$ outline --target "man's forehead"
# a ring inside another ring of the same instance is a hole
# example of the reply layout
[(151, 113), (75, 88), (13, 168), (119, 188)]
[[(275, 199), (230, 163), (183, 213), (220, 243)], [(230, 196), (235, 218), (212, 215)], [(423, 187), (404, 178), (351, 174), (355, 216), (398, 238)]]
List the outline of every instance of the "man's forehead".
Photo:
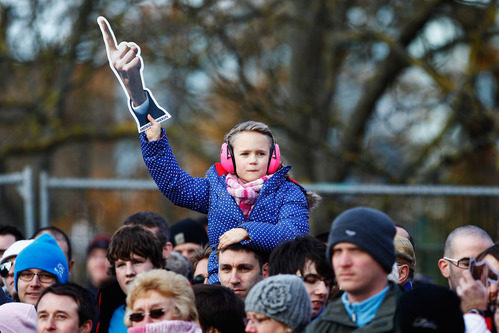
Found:
[(357, 249), (362, 250), (359, 246), (353, 243), (347, 242), (338, 242), (340, 243), (335, 244), (333, 248), (334, 249)]
[(254, 253), (249, 251), (241, 250), (236, 251), (232, 250), (226, 250), (219, 253), (219, 260), (220, 264), (224, 264), (229, 263), (237, 265), (238, 264), (253, 264), (258, 261)]

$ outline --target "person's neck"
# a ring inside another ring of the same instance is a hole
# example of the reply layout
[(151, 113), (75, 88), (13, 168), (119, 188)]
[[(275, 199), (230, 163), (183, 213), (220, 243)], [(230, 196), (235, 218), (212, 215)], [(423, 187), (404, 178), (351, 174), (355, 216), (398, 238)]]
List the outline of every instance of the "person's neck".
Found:
[(384, 282), (381, 281), (374, 286), (374, 287), (370, 289), (365, 291), (353, 292), (347, 292), (347, 294), (348, 300), (350, 304), (356, 303), (360, 303), (368, 299), (377, 294), (387, 287), (388, 285), (388, 279), (385, 279)]

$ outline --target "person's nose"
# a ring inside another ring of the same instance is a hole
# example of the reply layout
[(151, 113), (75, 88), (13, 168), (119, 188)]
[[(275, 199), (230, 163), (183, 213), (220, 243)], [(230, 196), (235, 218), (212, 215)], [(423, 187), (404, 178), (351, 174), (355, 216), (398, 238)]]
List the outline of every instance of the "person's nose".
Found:
[(143, 323), (145, 324), (150, 323), (154, 322), (153, 321), (150, 315), (148, 313), (144, 318)]
[(45, 321), (44, 321), (42, 325), (38, 327), (39, 331), (44, 332), (49, 331), (47, 332), (55, 331), (56, 329), (55, 322), (52, 316), (51, 316)]
[(240, 282), (240, 278), (238, 273), (237, 270), (233, 270), (231, 273), (229, 282), (234, 285), (239, 284)]
[(318, 281), (314, 289), (314, 293), (317, 295), (324, 296), (328, 294), (329, 290), (324, 281)]
[(40, 282), (39, 277), (38, 275), (34, 275), (33, 278), (30, 283), (30, 286), (35, 287), (39, 287), (41, 286)]
[(246, 333), (256, 333), (257, 331), (255, 326), (251, 320), (249, 320), (246, 325), (245, 330)]
[(339, 262), (340, 266), (347, 266), (351, 265), (351, 258), (349, 254), (347, 253), (343, 253), (339, 255), (339, 258), (337, 258), (338, 262)]
[(126, 262), (126, 276), (132, 276), (136, 275), (136, 273), (134, 267), (134, 266), (131, 261), (127, 261), (129, 262)]
[(257, 164), (258, 160), (257, 155), (253, 153), (251, 155), (250, 153), (249, 162), (251, 164)]

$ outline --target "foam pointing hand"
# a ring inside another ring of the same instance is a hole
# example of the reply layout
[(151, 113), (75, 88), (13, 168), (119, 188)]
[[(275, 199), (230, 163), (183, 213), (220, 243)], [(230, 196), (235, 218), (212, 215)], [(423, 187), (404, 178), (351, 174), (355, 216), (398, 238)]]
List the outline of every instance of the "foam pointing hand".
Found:
[(140, 49), (138, 45), (132, 42), (121, 42), (118, 46), (116, 39), (108, 21), (102, 15), (96, 19), (102, 33), (110, 66), (121, 84), (126, 93), (136, 107), (146, 101), (146, 96), (144, 92), (144, 85), (142, 73), (143, 65), (143, 61), (140, 55)]

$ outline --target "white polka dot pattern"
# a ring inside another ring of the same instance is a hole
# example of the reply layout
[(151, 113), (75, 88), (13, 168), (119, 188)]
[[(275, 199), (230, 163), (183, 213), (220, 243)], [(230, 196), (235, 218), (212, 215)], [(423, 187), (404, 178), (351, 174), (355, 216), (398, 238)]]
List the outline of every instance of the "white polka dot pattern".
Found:
[[(148, 142), (144, 133), (141, 136), (141, 145), (144, 160), (149, 171), (162, 193), (176, 205), (192, 209), (199, 212), (208, 214), (208, 234), (211, 248), (216, 249), (219, 237), (228, 230), (238, 227), (243, 228), (248, 232), (250, 240), (241, 243), (257, 250), (269, 252), (281, 243), (309, 233), (309, 214), (305, 191), (302, 187), (284, 178), (291, 167), (285, 167), (277, 171), (263, 186), (259, 196), (247, 220), (226, 188), (225, 175), (218, 175), (215, 166), (210, 167), (205, 178), (193, 177), (180, 168), (168, 143), (168, 139), (163, 128), (162, 138), (156, 141)], [(209, 273), (216, 275), (210, 278), (210, 283), (218, 280), (217, 276), (218, 265), (215, 254), (211, 254), (208, 267)]]

